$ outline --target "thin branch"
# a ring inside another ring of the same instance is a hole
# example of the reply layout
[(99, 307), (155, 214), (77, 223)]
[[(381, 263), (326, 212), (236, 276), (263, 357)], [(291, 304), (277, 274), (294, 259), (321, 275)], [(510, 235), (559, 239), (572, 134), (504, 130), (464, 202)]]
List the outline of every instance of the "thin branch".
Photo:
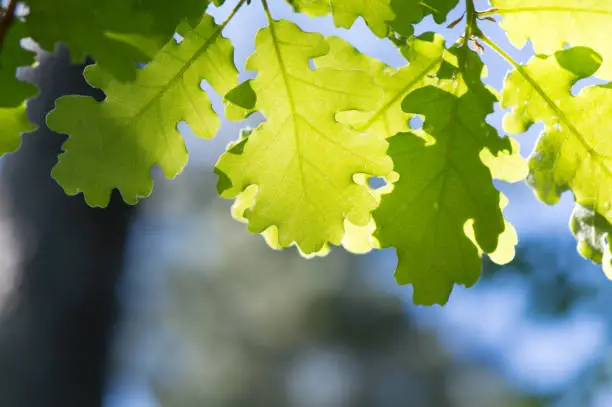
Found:
[(2, 19), (0, 21), (0, 54), (2, 51), (3, 45), (9, 29), (15, 19), (15, 15), (18, 2), (18, 0), (10, 0), (7, 8), (2, 15)]

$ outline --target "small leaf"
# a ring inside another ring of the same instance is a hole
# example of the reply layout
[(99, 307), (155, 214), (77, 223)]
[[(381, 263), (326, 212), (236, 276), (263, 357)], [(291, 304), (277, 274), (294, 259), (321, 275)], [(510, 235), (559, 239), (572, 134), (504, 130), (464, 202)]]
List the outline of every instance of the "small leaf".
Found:
[(576, 204), (572, 213), (570, 221), (570, 227), (574, 236), (578, 243), (577, 250), (584, 258), (589, 259), (595, 263), (602, 264), (603, 271), (608, 278), (612, 280), (612, 238), (611, 234), (612, 230), (612, 225), (602, 216), (593, 209)]
[(21, 142), (21, 134), (32, 131), (36, 128), (28, 119), (26, 112), (25, 103), (20, 106), (12, 108), (4, 108), (0, 107), (0, 156), (17, 150)]
[(126, 202), (135, 203), (138, 198), (148, 196), (152, 189), (151, 167), (157, 163), (167, 177), (173, 178), (183, 169), (188, 157), (183, 139), (177, 128), (178, 123), (184, 119), (195, 133), (204, 138), (213, 138), (220, 125), (220, 120), (212, 109), (210, 100), (199, 84), (205, 79), (222, 96), (237, 85), (237, 71), (233, 64), (233, 48), (230, 42), (220, 36), (221, 27), (216, 25), (211, 16), (205, 16), (199, 26), (187, 34), (180, 45), (171, 40), (152, 62), (139, 71), (134, 83), (123, 83), (116, 80), (99, 66), (89, 66), (85, 75), (89, 82), (105, 91), (107, 97), (102, 103), (84, 96), (68, 96), (59, 99), (55, 110), (47, 118), (50, 129), (70, 136), (63, 146), (64, 151), (51, 174), (69, 194), (83, 193), (88, 203), (93, 206), (107, 206), (112, 188), (118, 188)]
[(239, 121), (244, 120), (253, 113), (256, 105), (257, 97), (251, 85), (251, 80), (247, 80), (226, 94), (224, 98), (225, 110), (225, 114), (228, 120)]

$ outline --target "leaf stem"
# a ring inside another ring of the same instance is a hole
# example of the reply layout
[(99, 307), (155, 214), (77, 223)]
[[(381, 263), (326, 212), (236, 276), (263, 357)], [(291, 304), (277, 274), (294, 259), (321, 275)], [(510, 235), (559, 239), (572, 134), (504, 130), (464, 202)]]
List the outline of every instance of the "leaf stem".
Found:
[(270, 10), (267, 0), (262, 0), (262, 4), (268, 20), (270, 23), (273, 19)]
[(474, 1), (472, 0), (466, 0), (466, 12), (465, 10), (466, 22), (465, 31), (463, 37), (463, 44), (458, 55), (459, 59), (459, 66), (461, 71), (465, 73), (467, 67), (469, 51), (469, 41), (475, 36), (479, 36), (481, 32), (477, 24), (477, 20), (478, 14), (475, 8)]
[(478, 26), (478, 18), (480, 14), (476, 10), (474, 3), (474, 0), (466, 0), (466, 22), (465, 39), (466, 45), (472, 36), (480, 36), (481, 32)]
[(516, 69), (524, 75), (522, 76), (528, 75), (524, 70), (522, 66), (515, 60), (505, 51), (501, 47), (491, 40), (482, 32), (477, 35), (481, 40), (493, 50), (501, 56), (508, 62)]
[(250, 1), (251, 0), (240, 0), (238, 3), (226, 19), (220, 26), (220, 30), (219, 33), (228, 25), (244, 4)]
[(499, 8), (489, 8), (489, 9), (478, 12), (477, 13), (480, 18), (486, 17), (488, 16), (500, 14), (500, 12)]
[(432, 6), (422, 1), (418, 3), (420, 6), (429, 10), (434, 13), (440, 13), (440, 10), (435, 8)]
[(6, 37), (8, 33), (9, 28), (15, 20), (15, 16), (18, 0), (10, 0), (9, 3), (0, 20), (0, 53), (2, 52), (3, 44)]

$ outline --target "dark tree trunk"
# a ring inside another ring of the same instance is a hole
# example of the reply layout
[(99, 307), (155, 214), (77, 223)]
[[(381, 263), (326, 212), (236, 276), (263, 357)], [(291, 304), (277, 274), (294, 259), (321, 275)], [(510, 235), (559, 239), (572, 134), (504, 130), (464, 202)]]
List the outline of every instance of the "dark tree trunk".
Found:
[(28, 104), (28, 117), (41, 128), (23, 137), (23, 144), (18, 152), (4, 159), (1, 174), (3, 185), (2, 199), (6, 202), (9, 218), (18, 237), (21, 259), (17, 272), (17, 284), (8, 307), (4, 307), (0, 322), (0, 407), (94, 407), (102, 405), (111, 335), (118, 316), (116, 290), (123, 266), (127, 236), (134, 209), (122, 203), (115, 195), (107, 210), (87, 208), (82, 196), (68, 197), (49, 175), (65, 137), (51, 132), (45, 125), (45, 116), (60, 95), (75, 93), (103, 97), (100, 92), (89, 87), (81, 76), (83, 65), (72, 65), (67, 51), (61, 47), (55, 55), (41, 54), (39, 67), (24, 74), (27, 79), (40, 87), (41, 95)]

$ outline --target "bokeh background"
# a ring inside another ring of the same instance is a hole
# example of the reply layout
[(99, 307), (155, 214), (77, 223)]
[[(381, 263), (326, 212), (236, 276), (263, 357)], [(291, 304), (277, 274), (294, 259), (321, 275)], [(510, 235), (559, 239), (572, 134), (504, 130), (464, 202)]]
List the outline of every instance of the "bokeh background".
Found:
[[(201, 407), (612, 407), (612, 284), (595, 265), (579, 257), (567, 225), (573, 203), (568, 193), (554, 208), (540, 203), (524, 183), (497, 185), (511, 200), (504, 214), (517, 229), (520, 240), (514, 261), (502, 268), (484, 259), (484, 276), (474, 288), (456, 287), (446, 307), (414, 307), (411, 288), (397, 286), (392, 278), (397, 258), (390, 249), (355, 257), (336, 247), (328, 257), (305, 260), (294, 250), (274, 251), (230, 216), (230, 202), (217, 198), (212, 167), (227, 144), (239, 137), (240, 127), (255, 126), (262, 118), (256, 115), (244, 123), (225, 123), (214, 141), (199, 140), (183, 122), (180, 126), (191, 154), (189, 166), (175, 181), (167, 181), (154, 169), (157, 180), (154, 195), (133, 209), (116, 200), (106, 211), (85, 208), (80, 197), (67, 198), (47, 175), (63, 137), (47, 132), (42, 118), (57, 96), (65, 92), (90, 94), (102, 99), (79, 78), (82, 66), (70, 65), (68, 53), (60, 47), (54, 55), (40, 53), (40, 67), (22, 72), (23, 77), (41, 84), (41, 96), (30, 103), (29, 114), (43, 129), (24, 137), (23, 149), (1, 161), (0, 246), (0, 406)], [(309, 18), (295, 14), (284, 1), (272, 0), (272, 15), (296, 22), (305, 30), (343, 37), (362, 51), (397, 67), (406, 63), (393, 45), (372, 35), (361, 20), (350, 30), (335, 29), (330, 18)], [(253, 73), (244, 72), (245, 59), (253, 52), (255, 32), (267, 24), (259, 2), (255, 0), (224, 31), (236, 47), (236, 63), (245, 79)], [(482, 57), (488, 65), (487, 83), (499, 90), (510, 65), (487, 48)], [(522, 50), (514, 50), (494, 23), (482, 21), (483, 30), (522, 63), (533, 54), (529, 44)], [(450, 30), (427, 19), (417, 27), (417, 32), (442, 31), (450, 44), (461, 34), (462, 26)], [(519, 136), (522, 155), (528, 156), (542, 127), (537, 125), (528, 134)], [(221, 22), (236, 3), (228, 1), (226, 6), (211, 11)], [(203, 82), (202, 87), (213, 95), (216, 110), (222, 115), (221, 99)], [(488, 121), (500, 129), (503, 112), (499, 109)], [(449, 22), (462, 15), (459, 8), (450, 15)], [(490, 7), (486, 1), (476, 2), (480, 10)]]

